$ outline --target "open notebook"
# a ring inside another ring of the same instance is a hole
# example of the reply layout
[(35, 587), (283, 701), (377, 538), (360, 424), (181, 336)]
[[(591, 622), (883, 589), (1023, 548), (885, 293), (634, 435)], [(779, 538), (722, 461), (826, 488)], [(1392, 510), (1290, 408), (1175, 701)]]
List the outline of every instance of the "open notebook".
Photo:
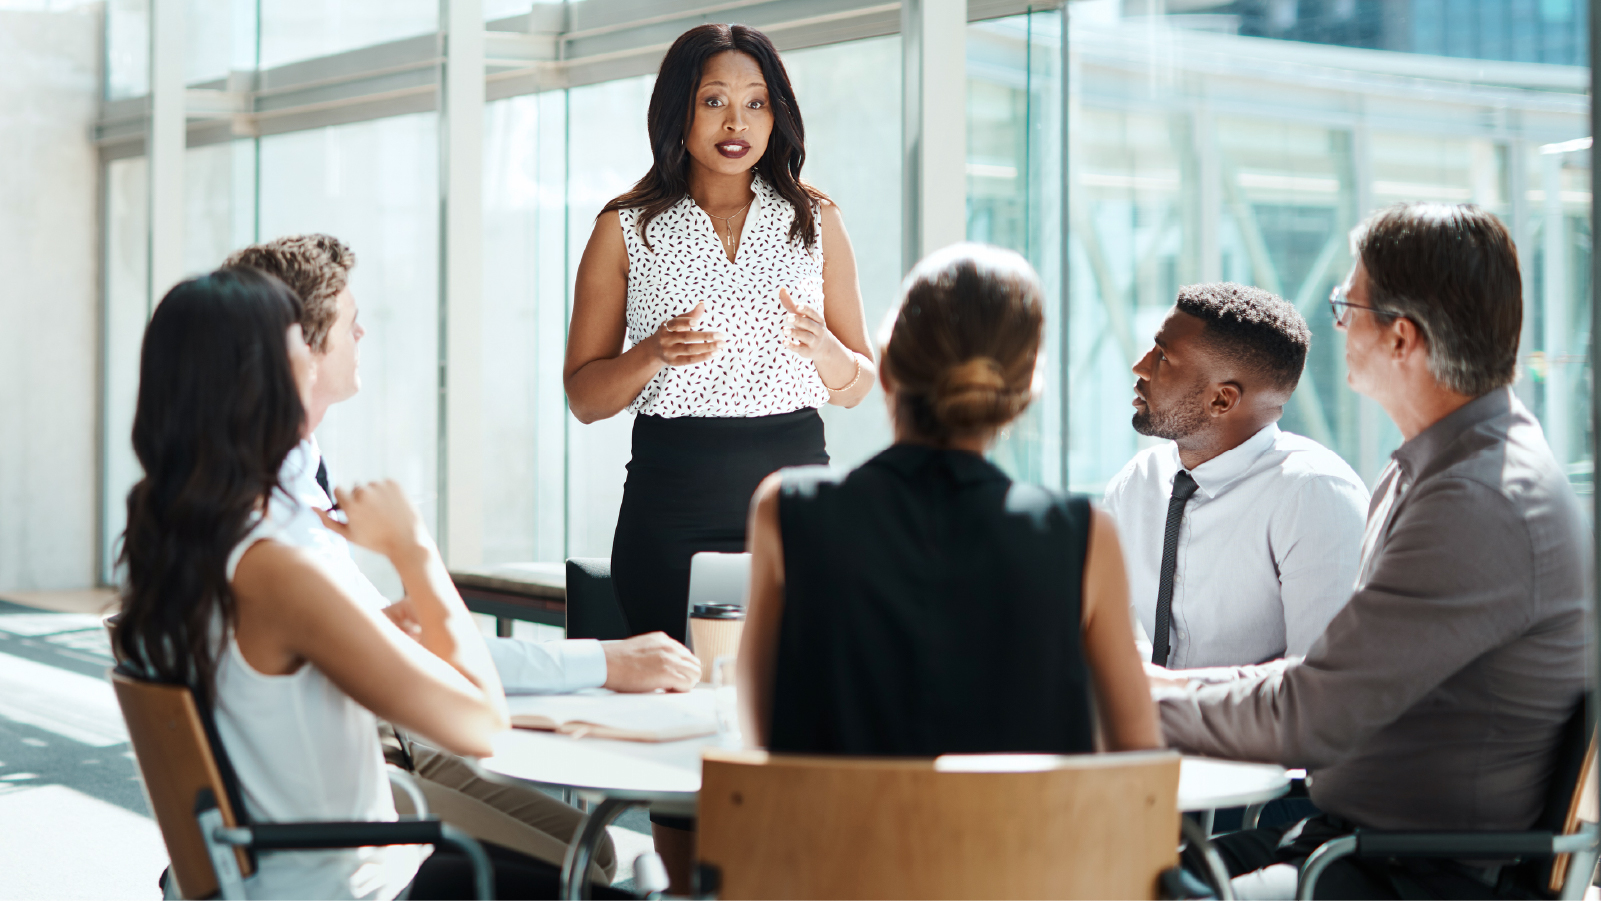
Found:
[(620, 694), (602, 689), (593, 689), (573, 694), (507, 697), (513, 727), (559, 732), (575, 736), (650, 742), (666, 742), (715, 734), (717, 730), (713, 693), (704, 689), (683, 693)]

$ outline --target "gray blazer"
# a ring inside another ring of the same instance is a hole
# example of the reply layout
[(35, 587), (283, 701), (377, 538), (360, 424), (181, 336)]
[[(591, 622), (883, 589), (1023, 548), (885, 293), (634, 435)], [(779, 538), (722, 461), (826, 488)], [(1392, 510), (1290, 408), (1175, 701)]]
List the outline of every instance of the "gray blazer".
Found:
[(1397, 449), (1372, 496), (1356, 592), (1304, 658), (1197, 673), (1206, 683), (1158, 692), (1160, 716), (1169, 742), (1187, 752), (1276, 763), (1311, 770), (1310, 794), (1321, 809), (1365, 826), (1388, 829), (1512, 830), (1529, 828), (1541, 809), (1560, 728), (1581, 697), (1587, 672), (1586, 640), (1591, 602), (1590, 533), (1574, 494), (1532, 414), (1505, 388), (1472, 400)]

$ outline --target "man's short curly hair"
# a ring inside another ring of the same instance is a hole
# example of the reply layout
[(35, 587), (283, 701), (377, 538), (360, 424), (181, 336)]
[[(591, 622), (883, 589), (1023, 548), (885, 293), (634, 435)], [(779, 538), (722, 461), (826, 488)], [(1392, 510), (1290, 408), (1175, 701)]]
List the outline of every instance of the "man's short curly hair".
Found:
[(251, 268), (269, 273), (286, 283), (302, 300), (301, 324), (307, 344), (316, 352), (325, 352), (328, 335), (337, 317), (337, 295), (347, 287), (349, 274), (357, 259), (348, 246), (326, 233), (285, 237), (241, 249), (228, 257), (223, 268)]
[(1295, 306), (1267, 290), (1231, 283), (1210, 283), (1183, 287), (1178, 292), (1177, 309), (1201, 320), (1207, 325), (1203, 338), (1216, 352), (1252, 371), (1270, 385), (1292, 393), (1303, 371), (1311, 340), (1310, 330)]

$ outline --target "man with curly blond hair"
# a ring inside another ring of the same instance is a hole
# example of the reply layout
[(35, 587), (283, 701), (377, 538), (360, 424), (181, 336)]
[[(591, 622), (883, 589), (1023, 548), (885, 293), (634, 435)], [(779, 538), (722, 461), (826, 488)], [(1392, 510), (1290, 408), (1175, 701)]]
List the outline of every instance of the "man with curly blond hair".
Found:
[(349, 277), (356, 261), (355, 253), (341, 241), (324, 233), (281, 238), (235, 251), (224, 263), (224, 268), (251, 268), (274, 275), (290, 287), (301, 299), (301, 328), (317, 360), (318, 375), (307, 414), (309, 429), (316, 430), (330, 406), (353, 397), (359, 390), (359, 342), (366, 332), (357, 321), (357, 306), (349, 287)]

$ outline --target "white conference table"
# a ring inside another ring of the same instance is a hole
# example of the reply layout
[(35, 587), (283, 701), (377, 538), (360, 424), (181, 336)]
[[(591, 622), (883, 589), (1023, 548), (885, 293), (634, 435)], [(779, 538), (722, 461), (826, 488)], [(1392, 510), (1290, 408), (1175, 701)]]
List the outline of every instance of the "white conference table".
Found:
[[(563, 898), (580, 898), (588, 882), (573, 876), (588, 872), (594, 849), (606, 827), (629, 807), (646, 806), (657, 813), (675, 816), (694, 816), (701, 782), (701, 749), (719, 744), (716, 736), (657, 743), (601, 739), (514, 728), (494, 740), (494, 754), (476, 764), (489, 774), (547, 787), (573, 790), (577, 796), (594, 805), (568, 851), (562, 873)], [(1264, 803), (1288, 793), (1291, 774), (1275, 765), (1185, 756), (1181, 761), (1178, 806), (1184, 812), (1202, 812)]]

